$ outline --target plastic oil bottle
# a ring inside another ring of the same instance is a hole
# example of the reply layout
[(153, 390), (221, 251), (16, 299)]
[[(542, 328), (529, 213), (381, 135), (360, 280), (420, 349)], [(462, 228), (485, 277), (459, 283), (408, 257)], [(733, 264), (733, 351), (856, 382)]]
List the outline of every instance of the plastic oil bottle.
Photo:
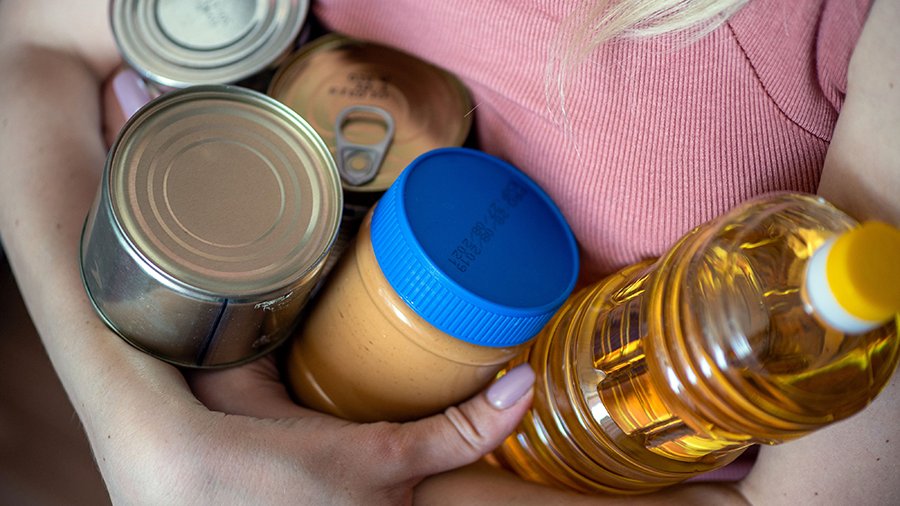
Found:
[(728, 464), (752, 444), (776, 444), (802, 436), (862, 410), (888, 382), (898, 362), (897, 313), (900, 308), (900, 230), (883, 223), (858, 223), (820, 198), (784, 192), (757, 198), (688, 233), (662, 258), (633, 265), (573, 295), (544, 329), (529, 352), (515, 362), (530, 361), (537, 374), (533, 406), (518, 428), (494, 454), (500, 461), (527, 479), (586, 492), (642, 493), (655, 490)]

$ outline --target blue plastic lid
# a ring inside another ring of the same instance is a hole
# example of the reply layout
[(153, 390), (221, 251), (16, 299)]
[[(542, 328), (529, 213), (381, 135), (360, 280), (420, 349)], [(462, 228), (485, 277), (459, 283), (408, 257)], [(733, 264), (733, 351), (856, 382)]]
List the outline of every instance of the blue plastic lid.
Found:
[(372, 216), (371, 239), (376, 259), (389, 283), (414, 311), (438, 329), (456, 338), (475, 344), (499, 347), (520, 344), (535, 336), (569, 296), (575, 284), (579, 268), (577, 246), (571, 230), (555, 204), (534, 182), (510, 164), (481, 152), (463, 148), (442, 148), (422, 154), (404, 170), (378, 202)]

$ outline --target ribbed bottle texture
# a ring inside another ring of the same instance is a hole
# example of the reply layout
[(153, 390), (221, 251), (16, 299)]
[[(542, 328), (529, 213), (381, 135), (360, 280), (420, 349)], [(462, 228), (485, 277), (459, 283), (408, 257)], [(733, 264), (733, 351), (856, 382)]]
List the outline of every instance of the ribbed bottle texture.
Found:
[(498, 459), (527, 479), (588, 492), (642, 493), (652, 491), (728, 464), (752, 444), (776, 444), (802, 436), (862, 410), (888, 382), (898, 362), (897, 328), (893, 319), (866, 333), (846, 334), (821, 322), (804, 291), (807, 264), (813, 253), (830, 239), (855, 228), (859, 224), (819, 198), (795, 194), (774, 194), (751, 201), (686, 235), (662, 258), (629, 267), (572, 296), (518, 362), (529, 361), (538, 374), (533, 406), (518, 429), (497, 452)]

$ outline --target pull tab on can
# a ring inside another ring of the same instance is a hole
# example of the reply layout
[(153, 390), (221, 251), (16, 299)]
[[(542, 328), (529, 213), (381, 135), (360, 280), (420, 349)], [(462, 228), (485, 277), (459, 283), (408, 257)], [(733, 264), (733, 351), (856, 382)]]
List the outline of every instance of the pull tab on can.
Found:
[[(356, 105), (345, 108), (339, 113), (335, 123), (336, 159), (340, 175), (347, 184), (357, 186), (370, 182), (375, 178), (379, 171), (387, 151), (393, 139), (395, 127), (393, 118), (387, 111), (378, 107), (365, 105)], [(349, 141), (344, 135), (343, 130), (351, 115), (359, 113), (366, 113), (378, 116), (384, 121), (385, 134), (378, 142), (370, 144), (360, 144)]]

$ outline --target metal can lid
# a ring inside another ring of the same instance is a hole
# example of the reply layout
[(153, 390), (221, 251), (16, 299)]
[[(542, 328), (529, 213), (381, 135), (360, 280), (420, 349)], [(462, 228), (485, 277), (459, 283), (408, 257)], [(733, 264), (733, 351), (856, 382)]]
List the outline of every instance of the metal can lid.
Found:
[(180, 88), (195, 84), (233, 83), (250, 76), (268, 67), (291, 48), (308, 14), (310, 0), (114, 0), (110, 11), (112, 30), (123, 58), (137, 71), (147, 79), (167, 87)]
[[(394, 128), (393, 139), (384, 156), (378, 174), (366, 184), (353, 185), (343, 181), (344, 190), (367, 193), (385, 191), (405, 167), (421, 154), (436, 148), (461, 146), (468, 135), (472, 122), (472, 103), (467, 89), (454, 75), (413, 56), (390, 47), (352, 39), (342, 35), (332, 33), (316, 39), (303, 47), (281, 66), (270, 84), (268, 94), (300, 113), (323, 138), (331, 151), (337, 156), (336, 121), (342, 111), (354, 106), (374, 106), (387, 112), (393, 119)], [(372, 116), (344, 123), (343, 136), (359, 144), (375, 144), (384, 136), (385, 126)]]
[(232, 85), (196, 86), (166, 94), (144, 107), (127, 123), (111, 150), (104, 179), (114, 220), (134, 252), (160, 271), (170, 282), (192, 292), (217, 297), (242, 298), (272, 293), (288, 288), (323, 263), (338, 231), (342, 205), (342, 194), (335, 163), (320, 137), (297, 113), (265, 95)]

